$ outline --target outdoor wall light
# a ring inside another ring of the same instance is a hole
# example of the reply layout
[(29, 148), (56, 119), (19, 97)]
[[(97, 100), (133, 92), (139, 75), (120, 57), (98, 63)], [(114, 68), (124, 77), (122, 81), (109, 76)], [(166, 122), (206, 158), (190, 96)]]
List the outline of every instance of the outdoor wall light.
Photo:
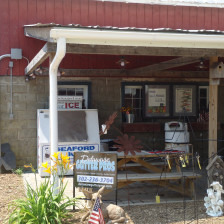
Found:
[(32, 80), (36, 79), (36, 75), (33, 73), (30, 74), (25, 76), (25, 82), (30, 82), (28, 81)]
[(62, 69), (58, 69), (57, 76), (59, 77), (63, 75), (65, 75), (65, 71), (62, 71)]
[(60, 76), (65, 75), (65, 71), (64, 71), (60, 68), (59, 67), (58, 71), (60, 74)]
[(43, 74), (43, 70), (41, 66), (39, 67), (36, 69), (35, 68), (35, 73), (39, 74), (37, 75), (42, 75)]
[(36, 77), (34, 73), (32, 73), (28, 76), (32, 79), (35, 79)]
[(29, 82), (29, 76), (27, 74), (25, 77), (25, 82)]
[(200, 62), (199, 65), (195, 66), (198, 68), (201, 69), (206, 69), (207, 68), (205, 64), (204, 65), (205, 59), (204, 58), (200, 58)]
[(120, 64), (121, 67), (124, 67), (130, 62), (128, 61), (123, 57), (125, 56), (121, 56), (121, 59), (116, 63)]

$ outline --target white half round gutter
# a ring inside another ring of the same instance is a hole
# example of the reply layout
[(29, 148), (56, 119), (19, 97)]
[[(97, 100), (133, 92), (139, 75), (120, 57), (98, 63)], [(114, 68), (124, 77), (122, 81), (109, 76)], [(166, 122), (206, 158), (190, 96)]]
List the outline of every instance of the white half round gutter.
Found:
[[(57, 98), (57, 74), (59, 65), (64, 57), (66, 53), (66, 39), (63, 37), (59, 37), (57, 40), (57, 49), (56, 54), (53, 60), (50, 65), (49, 74), (50, 92), (49, 90), (50, 98), (50, 143), (51, 155), (55, 154), (54, 153), (54, 152), (58, 152), (58, 119)], [(58, 182), (58, 176), (56, 176), (54, 180), (54, 184), (53, 188), (54, 190), (53, 194), (57, 194)], [(51, 175), (51, 183), (53, 183), (53, 175)], [(50, 165), (54, 165), (52, 160)]]
[(99, 45), (130, 46), (156, 47), (184, 48), (196, 48), (219, 49), (224, 49), (224, 34), (220, 34), (216, 35), (215, 34), (183, 33), (152, 32), (142, 31), (133, 31), (111, 30), (105, 30), (69, 28), (54, 28), (50, 30), (50, 35), (54, 42), (57, 38), (62, 37), (66, 38), (67, 43), (68, 43)]

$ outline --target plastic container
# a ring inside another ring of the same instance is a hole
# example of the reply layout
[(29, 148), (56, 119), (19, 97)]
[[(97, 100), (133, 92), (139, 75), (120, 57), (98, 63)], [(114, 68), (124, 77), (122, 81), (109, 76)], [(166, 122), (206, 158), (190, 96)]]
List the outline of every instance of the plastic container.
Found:
[(165, 142), (168, 143), (189, 143), (189, 134), (187, 126), (187, 124), (185, 123), (174, 121), (170, 122), (165, 123)]

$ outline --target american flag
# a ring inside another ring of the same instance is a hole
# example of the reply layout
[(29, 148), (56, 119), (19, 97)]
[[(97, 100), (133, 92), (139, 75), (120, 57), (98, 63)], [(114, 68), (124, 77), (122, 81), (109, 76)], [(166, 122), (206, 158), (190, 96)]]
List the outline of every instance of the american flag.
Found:
[(209, 112), (204, 111), (201, 113), (199, 113), (199, 119), (198, 117), (197, 122), (208, 122), (209, 120)]
[(97, 198), (94, 205), (93, 209), (90, 215), (90, 217), (88, 223), (89, 224), (105, 224), (105, 223), (102, 212), (100, 205), (100, 200), (98, 196)]

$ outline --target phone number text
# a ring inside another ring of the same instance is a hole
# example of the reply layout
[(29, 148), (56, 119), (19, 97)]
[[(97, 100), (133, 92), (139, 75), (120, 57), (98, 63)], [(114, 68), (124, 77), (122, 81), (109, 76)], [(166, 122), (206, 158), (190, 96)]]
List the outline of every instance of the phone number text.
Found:
[(114, 184), (114, 177), (109, 177), (95, 176), (79, 175), (77, 175), (77, 182), (93, 183), (99, 183), (110, 184)]

